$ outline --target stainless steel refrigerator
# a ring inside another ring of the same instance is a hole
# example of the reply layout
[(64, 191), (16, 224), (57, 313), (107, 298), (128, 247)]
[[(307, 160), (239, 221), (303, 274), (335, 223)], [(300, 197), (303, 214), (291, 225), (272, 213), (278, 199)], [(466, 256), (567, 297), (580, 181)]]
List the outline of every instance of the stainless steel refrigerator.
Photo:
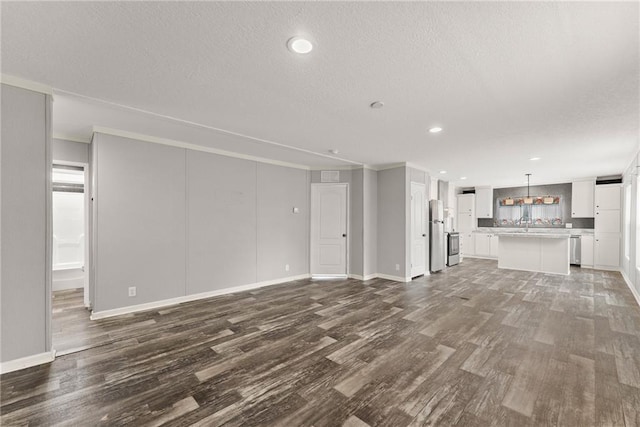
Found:
[(429, 267), (431, 272), (441, 271), (444, 267), (445, 262), (444, 249), (445, 240), (444, 225), (444, 214), (442, 201), (438, 200), (431, 200), (429, 203), (429, 225), (430, 237), (429, 241), (430, 261)]

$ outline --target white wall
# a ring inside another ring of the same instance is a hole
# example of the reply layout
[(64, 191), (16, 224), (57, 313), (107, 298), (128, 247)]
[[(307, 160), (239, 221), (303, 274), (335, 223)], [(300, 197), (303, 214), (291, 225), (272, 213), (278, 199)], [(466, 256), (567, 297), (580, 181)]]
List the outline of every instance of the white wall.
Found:
[(407, 221), (408, 210), (407, 205), (407, 169), (405, 166), (378, 171), (377, 176), (378, 180), (377, 209), (377, 255), (378, 273), (403, 278), (407, 277), (409, 273), (407, 269), (406, 227), (411, 223)]
[[(186, 169), (185, 162), (186, 150), (179, 148), (139, 141), (108, 135), (98, 134), (94, 139), (97, 166), (96, 187), (93, 204), (97, 214), (94, 237), (96, 245), (94, 311), (100, 311), (177, 297), (185, 294), (185, 281), (186, 217), (185, 206), (186, 194), (185, 177)], [(128, 297), (128, 289), (131, 285), (137, 287), (137, 297)]]
[(87, 163), (89, 162), (89, 144), (70, 141), (62, 139), (52, 139), (52, 159), (55, 164), (56, 161), (60, 162)]
[(363, 265), (363, 276), (367, 276), (378, 273), (378, 236), (378, 174), (375, 170), (365, 169), (363, 171)]
[[(257, 261), (257, 281), (259, 282), (293, 276), (297, 276), (309, 273), (309, 223), (310, 219), (309, 212), (310, 172), (303, 170), (278, 166), (262, 163), (257, 163)], [(293, 207), (299, 208), (299, 213), (293, 213)], [(284, 270), (287, 263), (290, 268), (288, 272)]]
[(364, 228), (363, 222), (364, 208), (364, 173), (363, 169), (357, 169), (352, 171), (351, 185), (349, 189), (350, 199), (349, 215), (350, 217), (350, 232), (351, 236), (349, 242), (350, 246), (350, 250), (349, 265), (350, 263), (349, 273), (358, 276), (363, 276), (364, 266), (364, 244), (363, 240)]
[(257, 269), (256, 210), (256, 162), (206, 153), (187, 150), (187, 243), (187, 295), (201, 293), (255, 282)]
[(1, 202), (0, 225), (1, 245), (0, 268), (1, 318), (0, 361), (4, 362), (49, 351), (48, 332), (50, 278), (49, 271), (50, 255), (47, 249), (47, 234), (49, 230), (47, 210), (51, 200), (48, 184), (51, 171), (49, 155), (50, 137), (50, 96), (2, 84), (1, 108), (1, 138), (0, 165)]
[[(95, 181), (94, 206), (96, 213), (95, 226), (95, 291), (94, 308), (96, 312), (229, 288), (308, 273), (309, 175), (307, 171), (271, 165), (208, 153), (95, 133), (93, 140)], [(137, 297), (128, 297), (129, 286), (137, 286)], [(292, 207), (299, 207), (300, 213), (294, 215)]]

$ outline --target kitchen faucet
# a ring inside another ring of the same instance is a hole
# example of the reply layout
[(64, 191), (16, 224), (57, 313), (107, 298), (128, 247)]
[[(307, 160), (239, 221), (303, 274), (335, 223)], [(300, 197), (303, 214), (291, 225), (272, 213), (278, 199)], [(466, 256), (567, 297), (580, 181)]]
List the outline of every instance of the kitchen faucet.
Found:
[(522, 225), (522, 221), (525, 220), (525, 232), (528, 232), (528, 229), (529, 221), (525, 219), (527, 218), (524, 216), (523, 216), (519, 218), (518, 222), (520, 226)]

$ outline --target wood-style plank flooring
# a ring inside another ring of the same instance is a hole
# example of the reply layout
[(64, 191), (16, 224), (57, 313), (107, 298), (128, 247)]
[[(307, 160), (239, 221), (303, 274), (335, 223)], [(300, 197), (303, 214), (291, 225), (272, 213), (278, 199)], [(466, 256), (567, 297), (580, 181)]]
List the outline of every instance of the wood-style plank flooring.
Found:
[(103, 332), (101, 327), (90, 320), (90, 312), (84, 307), (84, 291), (81, 287), (80, 289), (74, 289), (54, 291), (52, 297), (52, 336), (53, 348), (61, 355), (105, 344), (112, 341), (111, 337)]
[(493, 425), (640, 426), (640, 310), (619, 273), (573, 268), (569, 277), (497, 269), (495, 260), (466, 259), (460, 266), (405, 284), (382, 280), (300, 281), (94, 322), (94, 327), (111, 337), (110, 343), (57, 358), (52, 364), (2, 375), (1, 425), (240, 425), (323, 426)]

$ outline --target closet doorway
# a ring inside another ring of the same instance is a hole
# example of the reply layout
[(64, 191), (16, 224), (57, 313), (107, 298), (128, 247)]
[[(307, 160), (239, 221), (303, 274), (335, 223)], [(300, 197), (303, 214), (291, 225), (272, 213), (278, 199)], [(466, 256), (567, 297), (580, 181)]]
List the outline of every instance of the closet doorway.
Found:
[(90, 325), (88, 281), (88, 205), (87, 193), (85, 189), (86, 179), (86, 164), (53, 164), (52, 169), (52, 320), (52, 346), (58, 354), (66, 354), (86, 348), (86, 333)]

